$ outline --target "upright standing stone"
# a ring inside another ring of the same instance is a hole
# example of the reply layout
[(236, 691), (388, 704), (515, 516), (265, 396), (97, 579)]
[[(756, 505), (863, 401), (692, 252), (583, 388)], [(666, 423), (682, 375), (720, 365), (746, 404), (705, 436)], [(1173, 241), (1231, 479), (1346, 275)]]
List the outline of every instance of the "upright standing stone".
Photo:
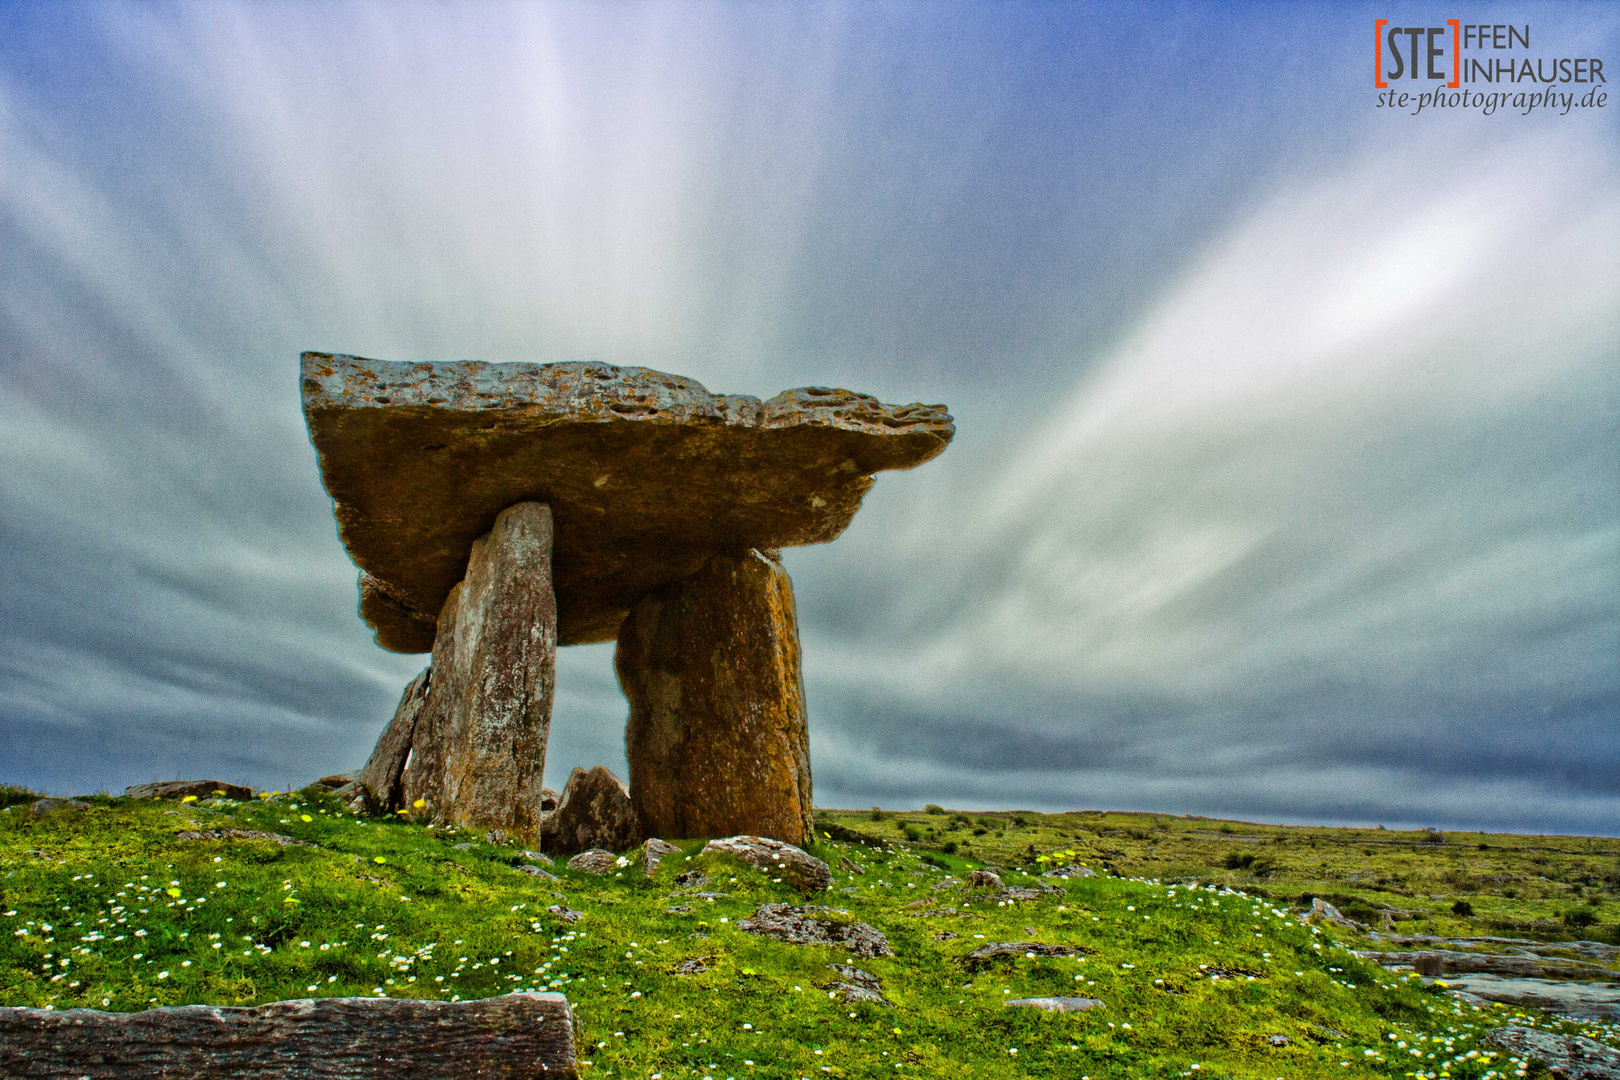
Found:
[(473, 544), (464, 579), (452, 589), (439, 615), (427, 698), (414, 729), (411, 758), (403, 777), (404, 801), (425, 800), (428, 812), (438, 821), (479, 828), (497, 828), (532, 841), (538, 837), (544, 764), (555, 687), (556, 607), (551, 575), (552, 515), (546, 504), (526, 502), (511, 506), (496, 518), (493, 528)]
[(674, 838), (754, 834), (801, 846), (811, 834), (811, 785), (806, 716), (795, 611), (790, 579), (779, 563), (755, 550), (742, 557), (711, 557), (695, 575), (648, 595), (632, 608), (619, 633), (615, 661), (619, 682), (631, 706), (626, 735), (632, 800), (645, 834)]

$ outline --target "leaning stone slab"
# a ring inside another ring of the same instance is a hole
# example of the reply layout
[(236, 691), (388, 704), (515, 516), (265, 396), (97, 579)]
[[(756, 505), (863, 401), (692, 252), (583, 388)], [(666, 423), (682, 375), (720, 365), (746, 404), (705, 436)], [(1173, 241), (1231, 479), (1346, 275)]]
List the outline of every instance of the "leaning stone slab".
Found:
[(190, 1080), (295, 1077), (324, 1080), (435, 1080), (451, 1076), (522, 1079), (578, 1076), (569, 1002), (557, 993), (523, 993), (461, 1003), (391, 999), (344, 998), (288, 1000), (246, 1009), (192, 1005), (121, 1014), (79, 1009), (55, 1011), (29, 1008), (0, 1008), (0, 1076), (103, 1080), (169, 1077)]
[(765, 837), (740, 835), (709, 841), (700, 854), (729, 854), (775, 877), (779, 877), (800, 892), (822, 891), (831, 886), (831, 871), (826, 863), (795, 846)]
[(806, 709), (794, 599), (788, 575), (776, 560), (754, 550), (740, 557), (711, 558), (691, 577), (641, 598), (620, 626), (614, 668), (630, 706), (625, 736), (632, 797), (640, 820), (649, 833), (676, 838), (757, 834), (800, 845), (812, 834), (811, 778)]
[(343, 542), (361, 571), (361, 613), (385, 648), (410, 653), (430, 650), (440, 609), (464, 569), (472, 544), (507, 506), (526, 500), (546, 501), (556, 516), (555, 562), (560, 644), (613, 640), (626, 611), (647, 592), (690, 575), (713, 555), (827, 542), (845, 530), (878, 471), (912, 468), (943, 452), (955, 431), (944, 406), (883, 404), (870, 396), (823, 388), (792, 389), (764, 402), (749, 396), (712, 394), (694, 380), (647, 369), (592, 363), (394, 363), (310, 351), (300, 362), (303, 409)]
[(423, 801), (425, 812), (437, 821), (537, 840), (540, 826), (542, 781), (555, 685), (555, 603), (551, 586), (552, 517), (546, 505), (526, 501), (503, 510), (487, 534), (473, 544), (463, 579), (451, 593), (441, 612), (427, 693), (412, 732), (409, 761), (402, 774), (403, 802)]
[(416, 724), (426, 704), (431, 683), (431, 665), (416, 676), (405, 688), (394, 716), (378, 740), (367, 764), (355, 779), (367, 789), (376, 808), (385, 813), (401, 809), (403, 801), (402, 775), (411, 750)]
[(177, 780), (135, 785), (126, 788), (125, 796), (132, 799), (163, 798), (181, 799), (190, 796), (200, 799), (223, 797), (240, 800), (251, 799), (254, 795), (251, 787), (210, 780)]

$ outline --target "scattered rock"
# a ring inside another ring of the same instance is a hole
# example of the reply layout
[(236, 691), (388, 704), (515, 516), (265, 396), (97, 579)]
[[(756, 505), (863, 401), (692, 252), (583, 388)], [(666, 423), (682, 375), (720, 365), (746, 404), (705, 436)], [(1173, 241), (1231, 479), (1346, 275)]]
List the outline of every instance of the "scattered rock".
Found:
[(1562, 1035), (1519, 1026), (1505, 1026), (1489, 1032), (1480, 1040), (1517, 1056), (1538, 1060), (1559, 1080), (1620, 1080), (1620, 1052), (1592, 1039), (1577, 1035)]
[(549, 867), (554, 865), (554, 860), (541, 852), (528, 850), (524, 850), (518, 853), (520, 857)]
[(469, 842), (460, 842), (452, 846), (454, 850), (469, 852), (472, 848), (472, 844)]
[(1082, 997), (1041, 997), (1009, 1000), (1002, 1002), (1006, 1006), (1033, 1007), (1044, 1011), (1065, 1013), (1070, 1012), (1079, 1012), (1106, 1007), (1102, 1000)]
[(551, 510), (542, 503), (521, 502), (503, 508), (488, 531), (472, 543), (462, 576), (438, 611), (438, 629), (426, 695), (412, 733), (409, 759), (402, 774), (403, 802), (413, 805), (419, 798), (436, 823), (503, 831), (523, 838), (538, 838), (543, 770), (554, 696), (557, 606), (552, 587), (551, 560), (553, 525)]
[(516, 871), (546, 880), (555, 882), (560, 880), (557, 876), (538, 866), (525, 864), (513, 867)]
[(969, 875), (966, 882), (968, 888), (987, 888), (1004, 889), (1004, 884), (998, 874), (988, 870), (974, 870)]
[(352, 781), (332, 791), (333, 795), (342, 801), (351, 814), (358, 816), (367, 816), (381, 812), (381, 808), (377, 803), (370, 789), (358, 781)]
[(1010, 886), (988, 898), (996, 900), (1033, 901), (1056, 895), (1061, 895), (1061, 889), (1018, 886)]
[(738, 835), (710, 841), (702, 850), (702, 854), (730, 854), (775, 877), (780, 877), (798, 892), (824, 891), (831, 883), (831, 872), (826, 863), (795, 846), (772, 839), (753, 835)]
[(42, 818), (64, 811), (90, 809), (93, 804), (77, 799), (67, 799), (48, 797), (37, 800), (32, 803), (29, 809), (31, 816), (37, 819)]
[(964, 963), (972, 970), (984, 969), (999, 959), (1020, 957), (1027, 958), (1061, 957), (1070, 958), (1078, 956), (1087, 951), (1079, 947), (1035, 942), (1012, 942), (1008, 943), (988, 943), (978, 948), (964, 958)]
[(1313, 897), (1311, 911), (1305, 916), (1307, 922), (1327, 922), (1348, 929), (1359, 929), (1361, 925), (1344, 916), (1337, 908), (1320, 897)]
[(752, 918), (737, 922), (738, 928), (748, 933), (774, 937), (796, 944), (838, 945), (859, 956), (871, 957), (893, 955), (884, 935), (870, 925), (860, 922), (845, 923), (814, 916), (813, 912), (829, 912), (835, 909), (814, 906), (800, 907), (778, 903), (761, 905)]
[(800, 846), (813, 835), (807, 722), (794, 600), (787, 571), (759, 551), (738, 557), (716, 556), (694, 574), (640, 599), (620, 626), (614, 667), (630, 708), (625, 734), (632, 800), (647, 831), (672, 838), (757, 834)]
[(634, 846), (643, 835), (632, 805), (629, 790), (622, 780), (604, 766), (597, 766), (588, 771), (577, 767), (573, 769), (563, 791), (557, 810), (543, 819), (542, 848), (563, 853), (577, 852), (594, 848), (621, 850)]
[(1056, 868), (1046, 872), (1041, 876), (1048, 878), (1066, 879), (1096, 877), (1096, 873), (1088, 867), (1079, 865), (1072, 865)]
[(826, 965), (840, 976), (840, 980), (827, 985), (829, 996), (848, 1003), (860, 1003), (889, 1004), (883, 996), (881, 982), (876, 976), (849, 965), (835, 963)]
[(193, 796), (199, 799), (218, 797), (244, 800), (253, 798), (253, 791), (250, 787), (210, 780), (177, 780), (136, 785), (126, 788), (125, 796), (134, 799), (156, 798), (177, 799)]
[(665, 914), (678, 915), (683, 915), (692, 913), (692, 908), (687, 905), (676, 905), (665, 909)]
[(933, 935), (933, 940), (942, 942), (958, 937), (957, 933), (947, 930), (943, 930)]
[(402, 808), (404, 800), (402, 775), (411, 751), (413, 738), (418, 720), (427, 702), (431, 683), (432, 669), (429, 665), (406, 686), (393, 717), (380, 736), (367, 763), (356, 779), (370, 794), (372, 802), (380, 812), (392, 812)]
[(712, 394), (694, 380), (641, 368), (621, 368), (599, 363), (395, 363), (311, 352), (301, 358), (303, 409), (346, 549), (362, 571), (361, 613), (385, 649), (418, 653), (432, 648), (436, 619), (452, 587), (463, 578), (471, 544), (506, 507), (543, 491), (559, 522), (556, 555), (559, 644), (613, 640), (628, 610), (642, 595), (691, 575), (712, 555), (831, 541), (847, 527), (877, 471), (915, 467), (945, 450), (955, 430), (943, 406), (892, 406), (849, 391), (817, 388), (787, 391), (764, 403), (749, 396)]
[(610, 851), (599, 849), (590, 849), (569, 859), (566, 865), (568, 869), (604, 876), (612, 872), (616, 866), (617, 857)]
[(689, 870), (676, 875), (675, 881), (678, 886), (689, 888), (701, 887), (709, 881), (708, 875), (698, 870)]
[(294, 999), (248, 1008), (189, 1005), (118, 1014), (85, 1009), (0, 1008), (0, 1075), (76, 1078), (319, 1076), (328, 1080), (408, 1080), (423, 1077), (578, 1077), (572, 1012), (562, 994), (515, 993), (476, 1001), (457, 1002), (386, 998)]
[(1272, 1034), (1267, 1036), (1267, 1043), (1271, 1046), (1279, 1048), (1289, 1046), (1291, 1041), (1288, 1036), (1281, 1034)]
[(856, 874), (864, 873), (865, 869), (845, 856), (840, 856), (838, 862), (839, 868), (843, 870), (847, 873)]
[(649, 877), (653, 876), (664, 858), (670, 855), (679, 853), (680, 849), (676, 846), (658, 838), (649, 838), (644, 842), (642, 850), (642, 864), (645, 875)]
[(710, 965), (708, 957), (691, 957), (678, 962), (671, 970), (672, 974), (683, 975), (698, 974), (708, 970)]
[(918, 909), (936, 904), (935, 898), (924, 898), (904, 904), (907, 909)]
[(317, 847), (318, 845), (281, 834), (261, 831), (230, 828), (198, 831), (183, 831), (175, 834), (175, 839), (183, 841), (216, 841), (231, 840), (270, 841), (282, 846), (296, 846)]
[(561, 922), (571, 924), (578, 922), (583, 916), (583, 912), (568, 908), (562, 905), (551, 905), (546, 908), (547, 913), (557, 917)]

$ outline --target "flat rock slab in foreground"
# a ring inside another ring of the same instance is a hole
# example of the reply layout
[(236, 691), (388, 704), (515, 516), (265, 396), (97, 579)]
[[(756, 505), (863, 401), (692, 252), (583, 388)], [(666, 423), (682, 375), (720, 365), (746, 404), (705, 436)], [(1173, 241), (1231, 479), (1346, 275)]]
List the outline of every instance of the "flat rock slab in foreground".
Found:
[(1490, 1002), (1538, 1008), (1557, 1013), (1612, 1022), (1620, 1020), (1620, 986), (1610, 983), (1588, 983), (1529, 978), (1515, 978), (1479, 973), (1444, 976), (1444, 984), (1459, 996), (1477, 1003)]
[(507, 506), (527, 500), (548, 503), (555, 516), (554, 578), (561, 645), (614, 639), (623, 616), (640, 596), (695, 572), (710, 556), (831, 541), (847, 527), (877, 471), (915, 467), (942, 452), (955, 432), (944, 406), (886, 404), (850, 391), (813, 388), (787, 391), (771, 399), (712, 394), (694, 380), (644, 369), (593, 363), (397, 363), (305, 352), (300, 369), (304, 412), (345, 545), (362, 572), (361, 612), (383, 647), (408, 653), (430, 650), (438, 611), (465, 568), (471, 545)]
[(342, 998), (289, 1000), (246, 1009), (193, 1005), (122, 1014), (79, 1009), (56, 1011), (27, 1008), (0, 1008), (0, 1075), (73, 1080), (267, 1080), (293, 1077), (326, 1080), (414, 1080), (577, 1077), (571, 1011), (564, 996), (553, 993), (525, 993), (460, 1003), (391, 999)]

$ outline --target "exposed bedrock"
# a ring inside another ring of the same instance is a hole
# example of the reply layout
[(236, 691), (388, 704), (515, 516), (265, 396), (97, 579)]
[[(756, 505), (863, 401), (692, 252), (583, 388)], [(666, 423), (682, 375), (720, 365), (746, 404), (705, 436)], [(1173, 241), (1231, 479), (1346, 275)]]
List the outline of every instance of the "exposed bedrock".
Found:
[(753, 550), (739, 557), (711, 557), (693, 575), (644, 597), (631, 610), (620, 630), (615, 657), (617, 676), (630, 705), (626, 736), (631, 798), (645, 834), (673, 838), (753, 834), (801, 846), (811, 834), (811, 776), (796, 617), (790, 578), (776, 560)]
[(691, 575), (715, 555), (831, 541), (846, 528), (878, 471), (913, 468), (945, 450), (955, 429), (943, 405), (887, 405), (868, 395), (827, 388), (790, 389), (768, 400), (711, 393), (694, 380), (651, 370), (594, 363), (397, 363), (311, 352), (301, 358), (303, 408), (345, 547), (360, 569), (360, 611), (384, 648), (402, 652), (430, 651), (441, 606), (464, 572), (471, 546), (507, 507), (523, 501), (544, 502), (555, 514), (554, 576), (559, 645), (614, 640), (626, 611), (647, 593)]
[(426, 811), (437, 821), (479, 828), (495, 828), (530, 841), (538, 840), (545, 754), (554, 697), (557, 632), (551, 566), (552, 514), (544, 504), (524, 501), (500, 512), (491, 530), (472, 544), (463, 580), (452, 589), (439, 614), (429, 688), (410, 739), (411, 755), (402, 777), (403, 803), (424, 799)]

